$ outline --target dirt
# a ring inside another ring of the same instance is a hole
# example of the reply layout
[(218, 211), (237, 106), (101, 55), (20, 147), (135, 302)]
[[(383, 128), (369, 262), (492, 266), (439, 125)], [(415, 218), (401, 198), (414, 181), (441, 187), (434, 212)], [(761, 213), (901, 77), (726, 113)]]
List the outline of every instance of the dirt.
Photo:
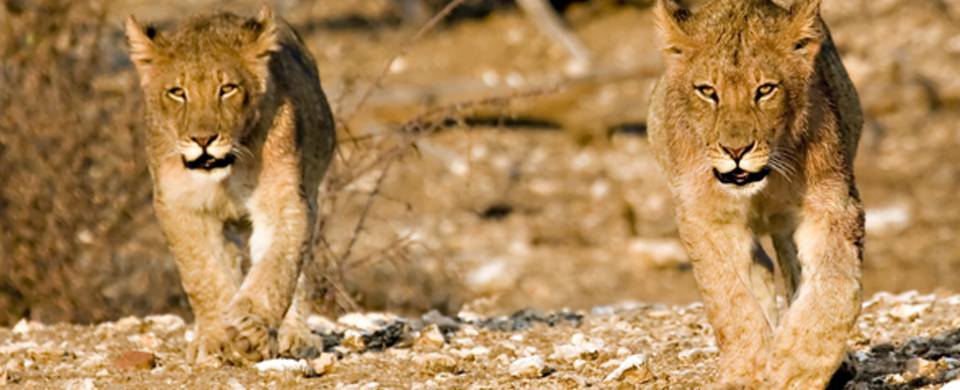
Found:
[[(406, 318), (380, 313), (350, 313), (335, 323), (325, 323), (316, 330), (331, 341), (317, 359), (329, 359), (322, 374), (308, 369), (310, 362), (270, 362), (253, 367), (202, 368), (189, 365), (184, 356), (191, 329), (181, 318), (171, 315), (132, 317), (92, 326), (70, 325), (48, 325), (25, 321), (0, 332), (0, 382), (21, 387), (85, 389), (126, 387), (257, 388), (411, 388), (420, 389), (443, 388), (698, 388), (712, 379), (717, 350), (700, 304), (678, 305), (626, 303), (578, 312), (567, 311), (548, 313), (521, 311), (507, 317), (480, 317), (466, 311), (450, 318), (434, 312), (419, 318)], [(960, 377), (960, 296), (922, 295), (914, 292), (899, 295), (879, 294), (869, 299), (849, 345), (851, 352), (830, 387), (837, 389), (933, 389)], [(429, 341), (431, 332), (441, 333), (436, 342)], [(265, 369), (266, 365), (285, 368)]]
[[(669, 195), (644, 139), (647, 96), (661, 67), (648, 2), (595, 1), (572, 4), (565, 16), (593, 54), (595, 67), (585, 74), (569, 74), (565, 55), (516, 10), (503, 6), (478, 19), (465, 15), (412, 42), (416, 27), (401, 24), (389, 1), (277, 2), (277, 12), (293, 22), (317, 57), (324, 85), (339, 121), (342, 144), (324, 202), (325, 228), (319, 266), (328, 283), (316, 302), (328, 318), (377, 317), (357, 313), (390, 312), (374, 325), (357, 328), (354, 320), (316, 324), (334, 364), (327, 372), (263, 374), (254, 368), (195, 369), (183, 361), (190, 314), (172, 260), (150, 210), (150, 182), (142, 156), (142, 121), (135, 75), (126, 58), (120, 26), (127, 13), (164, 25), (214, 4), (208, 1), (159, 3), (127, 0), (66, 9), (57, 27), (37, 22), (60, 7), (33, 7), (30, 2), (0, 1), (0, 47), (5, 58), (0, 80), (16, 87), (0, 89), (0, 164), (0, 180), (11, 184), (0, 191), (0, 267), (0, 325), (0, 380), (10, 385), (56, 388), (197, 386), (227, 388), (323, 387), (518, 388), (622, 387), (695, 388), (709, 380), (715, 352), (687, 260), (679, 245)], [(868, 297), (848, 358), (835, 383), (838, 388), (933, 388), (956, 378), (960, 271), (960, 166), (958, 121), (960, 117), (960, 1), (852, 1), (825, 0), (823, 12), (862, 100), (868, 120), (855, 169), (868, 214), (863, 283)], [(154, 369), (119, 369), (112, 363), (126, 352), (153, 353)], [(235, 0), (226, 7), (252, 15), (257, 2)], [(425, 339), (435, 324), (443, 343)], [(626, 361), (622, 375), (603, 381)], [(175, 313), (177, 317), (144, 317), (152, 313)]]

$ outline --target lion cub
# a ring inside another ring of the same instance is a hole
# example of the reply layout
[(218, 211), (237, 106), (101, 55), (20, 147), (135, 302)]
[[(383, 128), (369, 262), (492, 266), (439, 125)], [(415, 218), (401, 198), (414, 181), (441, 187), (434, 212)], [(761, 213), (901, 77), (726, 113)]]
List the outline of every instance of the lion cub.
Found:
[[(196, 318), (197, 336), (193, 350), (200, 363), (255, 361), (281, 354), (296, 354), (318, 342), (305, 326), (293, 298), (302, 266), (311, 259), (318, 187), (331, 160), (335, 144), (334, 124), (312, 55), (291, 27), (265, 7), (255, 19), (224, 13), (191, 18), (172, 31), (162, 31), (141, 25), (132, 16), (125, 21), (131, 59), (138, 72), (145, 97), (148, 141), (147, 154), (154, 184), (154, 209), (175, 257), (182, 282)], [(239, 254), (224, 236), (225, 222), (252, 225), (249, 247), (250, 268), (244, 277)]]
[[(693, 269), (720, 351), (718, 378), (721, 388), (822, 389), (842, 360), (846, 341), (860, 310), (864, 214), (854, 180), (853, 164), (862, 125), (862, 115), (857, 95), (846, 73), (826, 27), (819, 15), (819, 0), (797, 0), (781, 6), (770, 0), (726, 0), (700, 1), (659, 0), (655, 13), (662, 36), (666, 70), (653, 95), (649, 117), (650, 137), (657, 158), (673, 192), (680, 235), (693, 262)], [(780, 316), (777, 303), (772, 263), (758, 243), (761, 235), (772, 236), (790, 307)]]

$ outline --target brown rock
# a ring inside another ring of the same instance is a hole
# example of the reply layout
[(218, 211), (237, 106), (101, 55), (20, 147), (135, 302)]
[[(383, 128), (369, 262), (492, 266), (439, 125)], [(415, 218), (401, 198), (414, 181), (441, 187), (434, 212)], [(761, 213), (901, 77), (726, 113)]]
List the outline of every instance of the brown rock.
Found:
[(126, 351), (115, 358), (112, 362), (114, 368), (127, 370), (132, 369), (153, 369), (156, 365), (156, 357), (153, 353), (140, 351)]

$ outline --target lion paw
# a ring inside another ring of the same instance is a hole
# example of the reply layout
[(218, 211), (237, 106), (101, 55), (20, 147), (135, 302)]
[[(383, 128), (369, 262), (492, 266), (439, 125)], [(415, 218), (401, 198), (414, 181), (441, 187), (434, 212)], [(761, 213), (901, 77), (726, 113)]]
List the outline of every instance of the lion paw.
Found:
[(225, 320), (225, 339), (223, 345), (223, 356), (228, 362), (241, 365), (246, 363), (255, 362), (271, 358), (277, 355), (277, 342), (276, 331), (272, 330), (264, 319), (254, 314), (245, 314), (237, 316), (228, 316)]
[(289, 324), (285, 323), (279, 330), (279, 351), (280, 355), (297, 359), (311, 359), (319, 356), (323, 349), (323, 338), (313, 333), (306, 324), (301, 322), (297, 324)]

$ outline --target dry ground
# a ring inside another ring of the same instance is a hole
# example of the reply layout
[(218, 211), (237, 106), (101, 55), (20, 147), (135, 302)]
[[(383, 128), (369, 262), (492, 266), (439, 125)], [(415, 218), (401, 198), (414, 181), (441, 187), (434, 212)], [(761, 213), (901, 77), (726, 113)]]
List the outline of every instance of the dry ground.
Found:
[[(651, 379), (644, 385), (692, 387), (709, 376), (709, 329), (702, 320), (692, 276), (676, 237), (669, 197), (643, 137), (647, 97), (660, 67), (649, 10), (600, 1), (574, 6), (566, 16), (595, 56), (595, 67), (584, 76), (565, 73), (565, 55), (520, 15), (509, 9), (443, 26), (411, 44), (414, 29), (397, 24), (387, 1), (281, 2), (277, 9), (301, 31), (318, 59), (325, 86), (341, 124), (343, 149), (330, 181), (344, 185), (329, 195), (324, 267), (331, 278), (327, 311), (334, 316), (356, 310), (390, 311), (415, 319), (433, 308), (452, 317), (462, 310), (488, 318), (532, 307), (549, 313), (569, 307), (583, 318), (518, 331), (458, 330), (428, 362), (415, 347), (344, 355), (329, 375), (264, 377), (249, 369), (192, 372), (182, 362), (183, 328), (165, 330), (149, 324), (44, 327), (21, 334), (0, 330), (0, 357), (8, 382), (59, 387), (69, 380), (91, 377), (93, 385), (200, 384), (210, 380), (223, 386), (286, 383), (306, 386), (377, 383), (389, 387), (434, 383), (440, 387), (462, 387), (473, 382), (488, 387), (618, 386), (600, 381), (616, 367), (603, 364), (637, 354), (645, 355)], [(59, 321), (98, 322), (126, 316), (173, 312), (190, 320), (174, 267), (149, 209), (149, 181), (140, 151), (142, 126), (135, 76), (125, 58), (120, 25), (126, 13), (164, 24), (213, 2), (90, 1), (90, 7), (65, 7), (58, 26), (48, 27), (37, 20), (59, 14), (30, 2), (6, 0), (0, 14), (0, 48), (5, 59), (0, 76), (0, 108), (0, 181), (8, 184), (0, 193), (0, 267), (11, 271), (0, 275), (0, 322), (10, 325), (25, 317), (48, 324)], [(958, 121), (960, 117), (960, 0), (825, 1), (824, 12), (869, 116), (856, 170), (869, 215), (864, 283), (868, 294), (914, 290), (938, 294), (869, 306), (854, 347), (935, 336), (960, 326), (955, 297), (948, 299), (960, 281), (960, 166)], [(113, 355), (128, 348), (156, 351), (160, 368), (120, 373), (110, 368)], [(553, 372), (542, 379), (515, 379), (508, 374), (509, 365), (525, 355), (540, 355)], [(604, 346), (579, 362), (549, 357), (578, 333)], [(369, 165), (386, 155), (394, 156), (376, 198), (370, 198), (385, 164)], [(594, 308), (626, 301), (661, 303), (607, 311)], [(390, 58), (404, 50), (375, 89), (369, 89)], [(883, 314), (898, 308), (930, 304), (918, 313)], [(236, 1), (227, 7), (252, 14), (254, 2)], [(414, 137), (399, 131), (405, 123), (427, 128)], [(940, 373), (957, 368), (945, 353)], [(157, 345), (131, 335), (154, 333)], [(513, 97), (488, 104), (476, 103), (488, 97)], [(626, 383), (639, 384), (646, 376), (631, 375)], [(454, 358), (452, 367), (440, 355)]]
[[(316, 360), (329, 359), (320, 373), (298, 368), (272, 371), (259, 367), (194, 368), (184, 360), (188, 327), (175, 315), (132, 317), (93, 326), (69, 325), (48, 326), (24, 322), (11, 329), (0, 330), (0, 353), (1, 383), (33, 388), (91, 389), (96, 388), (276, 388), (425, 389), (448, 388), (492, 389), (601, 388), (699, 388), (710, 380), (717, 351), (700, 304), (676, 306), (635, 303), (598, 307), (586, 312), (526, 313), (483, 320), (466, 311), (454, 319), (433, 314), (420, 319), (406, 319), (375, 313), (346, 315), (337, 324), (324, 324), (329, 341), (328, 352)], [(911, 293), (899, 295), (880, 294), (868, 300), (850, 345), (852, 351), (833, 388), (855, 389), (880, 388), (934, 388), (960, 377), (960, 296), (939, 296)], [(146, 351), (156, 360), (141, 367), (128, 368), (115, 361), (128, 351)]]

